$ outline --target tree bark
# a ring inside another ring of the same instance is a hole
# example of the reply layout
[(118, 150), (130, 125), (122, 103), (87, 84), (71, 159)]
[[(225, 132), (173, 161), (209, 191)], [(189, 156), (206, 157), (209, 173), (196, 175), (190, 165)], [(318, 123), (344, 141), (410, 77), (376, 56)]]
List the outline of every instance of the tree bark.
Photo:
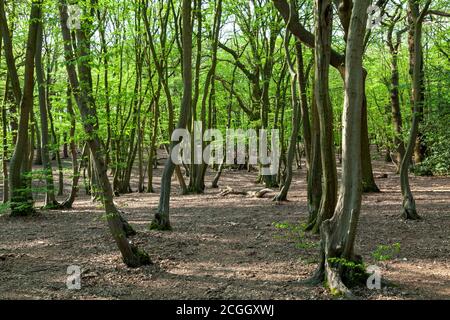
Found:
[(361, 144), (362, 184), (362, 188), (363, 192), (367, 193), (372, 192), (381, 192), (375, 182), (373, 174), (370, 147), (370, 143), (368, 135), (367, 107), (367, 98), (365, 92), (365, 86), (366, 72), (367, 71), (363, 70), (363, 97), (362, 101), (361, 124)]
[(291, 135), (289, 140), (289, 144), (287, 156), (286, 169), (286, 176), (282, 187), (279, 193), (274, 197), (273, 201), (286, 201), (288, 192), (292, 181), (292, 174), (293, 176), (292, 167), (293, 163), (297, 146), (298, 133), (299, 129), (300, 115), (300, 104), (297, 97), (297, 89), (296, 85), (298, 80), (299, 75), (295, 69), (290, 55), (289, 48), (290, 33), (287, 29), (284, 39), (284, 42), (286, 58), (291, 80), (291, 103), (293, 111), (292, 122), (292, 130)]
[[(2, 103), (2, 139), (2, 154), (3, 188), (3, 202), (4, 204), (8, 203), (9, 199), (9, 189), (8, 166), (8, 144), (7, 133), (6, 104), (8, 99), (9, 81), (9, 76), (7, 76), (5, 83), (5, 91)], [(1, 44), (1, 38), (0, 41)]]
[[(413, 95), (413, 109), (411, 129), (405, 154), (400, 167), (400, 180), (403, 199), (403, 206), (402, 215), (405, 219), (416, 220), (421, 219), (417, 212), (414, 198), (411, 189), (409, 181), (409, 172), (410, 162), (416, 143), (420, 118), (420, 110), (423, 105), (422, 92), (422, 81), (423, 77), (422, 72), (422, 64), (421, 62), (423, 58), (422, 37), (422, 23), (432, 0), (428, 0), (426, 3), (422, 12), (416, 14), (413, 22), (414, 30), (414, 38), (413, 36), (414, 50), (413, 77), (412, 87)], [(419, 6), (415, 0), (411, 0), (410, 4)]]
[(401, 37), (402, 31), (397, 32), (396, 37), (396, 41), (393, 40), (393, 34), (395, 23), (394, 23), (388, 28), (387, 41), (391, 56), (391, 82), (390, 95), (391, 105), (392, 123), (394, 130), (394, 144), (396, 152), (395, 153), (395, 162), (398, 166), (398, 170), (405, 153), (405, 147), (403, 139), (403, 124), (400, 104), (399, 91), (399, 81), (398, 58), (398, 52), (401, 41)]
[(50, 159), (49, 144), (48, 112), (44, 76), (44, 71), (42, 61), (43, 26), (41, 21), (39, 24), (37, 36), (37, 44), (35, 60), (36, 75), (39, 97), (39, 104), (41, 128), (41, 157), (46, 183), (46, 194), (44, 204), (44, 208), (55, 209), (59, 207), (59, 205), (55, 197), (53, 175), (53, 171)]
[[(417, 95), (412, 87), (411, 98), (411, 105), (418, 123), (418, 127), (416, 135), (416, 139), (413, 152), (415, 164), (419, 164), (425, 159), (427, 146), (426, 146), (424, 133), (420, 130), (419, 125), (423, 121), (424, 107), (424, 92), (425, 88), (424, 73), (423, 56), (422, 52), (416, 52), (416, 26), (420, 13), (420, 8), (419, 1), (413, 0), (408, 0), (408, 11), (407, 20), (409, 25), (408, 36), (409, 64), (409, 73), (414, 87), (414, 77), (415, 67), (417, 63), (420, 69), (419, 80), (419, 86)], [(417, 108), (415, 107), (417, 98)]]
[(332, 20), (333, 12), (331, 1), (320, 1), (316, 0), (315, 15), (316, 19), (315, 28), (315, 96), (318, 111), (320, 127), (320, 139), (322, 170), (322, 196), (320, 206), (315, 225), (312, 230), (315, 233), (319, 232), (319, 228), (323, 221), (332, 217), (336, 205), (337, 189), (337, 176), (334, 146), (333, 125), (333, 113), (329, 93), (329, 71), (331, 47)]
[[(88, 26), (84, 26), (83, 30), (76, 30), (79, 48), (79, 54), (82, 59), (75, 59), (72, 49), (70, 31), (67, 26), (68, 15), (66, 10), (67, 6), (65, 0), (60, 0), (59, 4), (60, 20), (61, 27), (64, 44), (64, 53), (67, 72), (71, 87), (81, 114), (85, 132), (87, 135), (87, 143), (93, 155), (103, 195), (103, 201), (105, 208), (106, 219), (112, 235), (122, 255), (123, 260), (126, 265), (130, 267), (137, 267), (151, 263), (147, 253), (129, 242), (127, 238), (128, 229), (128, 225), (121, 216), (113, 201), (113, 193), (111, 185), (107, 175), (107, 169), (104, 158), (105, 154), (102, 145), (98, 136), (98, 129), (94, 121), (97, 117), (90, 88), (91, 88), (89, 62), (86, 58), (89, 56), (89, 41), (84, 32), (90, 32)], [(74, 61), (78, 61), (78, 69), (82, 75), (79, 81)]]
[[(191, 0), (183, 0), (182, 5), (182, 37), (183, 59), (183, 94), (179, 119), (178, 121), (177, 128), (186, 128), (188, 122), (192, 99), (192, 36), (191, 13)], [(170, 145), (168, 158), (166, 161), (161, 180), (161, 191), (158, 209), (151, 224), (150, 228), (160, 230), (171, 230), (171, 227), (169, 217), (170, 193), (171, 187), (171, 178), (175, 168), (175, 165), (170, 157), (173, 149), (179, 142), (172, 141)]]
[[(69, 145), (72, 162), (72, 176), (71, 191), (69, 195), (65, 201), (61, 205), (62, 207), (67, 208), (71, 208), (74, 202), (78, 192), (79, 188), (79, 179), (80, 175), (81, 167), (83, 160), (78, 165), (77, 154), (77, 148), (75, 140), (76, 120), (75, 114), (73, 109), (72, 96), (70, 85), (69, 84), (67, 91), (67, 110), (70, 116), (70, 122), (71, 124), (69, 136)], [(84, 144), (81, 154), (81, 158), (85, 157), (87, 152), (87, 146), (88, 145)]]
[(364, 96), (362, 59), (367, 16), (366, 12), (369, 4), (369, 0), (354, 1), (347, 40), (344, 108), (343, 115), (343, 127), (342, 131), (343, 143), (342, 178), (338, 201), (332, 218), (324, 221), (321, 227), (321, 263), (316, 275), (321, 281), (325, 279), (333, 295), (345, 295), (351, 298), (352, 294), (343, 280), (348, 278), (351, 270), (345, 266), (347, 261), (360, 262), (354, 253), (354, 244), (361, 205), (362, 192), (361, 179), (361, 107)]
[(307, 187), (308, 191), (308, 224), (306, 228), (309, 231), (313, 229), (316, 224), (318, 212), (319, 212), (322, 195), (322, 163), (321, 158), (320, 135), (320, 128), (319, 117), (313, 88), (312, 93), (311, 106), (312, 120), (311, 133), (312, 131), (311, 151), (311, 160), (310, 169), (308, 175), (308, 183)]
[[(20, 215), (28, 215), (34, 213), (32, 194), (29, 185), (29, 177), (27, 177), (27, 169), (29, 158), (26, 157), (29, 153), (29, 133), (28, 135), (30, 117), (33, 107), (34, 69), (34, 61), (36, 50), (37, 40), (38, 22), (41, 16), (41, 7), (42, 1), (37, 1), (32, 3), (30, 17), (30, 26), (29, 26), (25, 60), (24, 83), (23, 95), (21, 96), (19, 125), (16, 144), (10, 163), (10, 173), (9, 178), (11, 197), (11, 215), (15, 216)], [(15, 69), (15, 65), (8, 68), (11, 76), (11, 70)], [(0, 8), (3, 8), (3, 0), (0, 0)], [(2, 31), (3, 38), (6, 46), (5, 35)], [(0, 16), (4, 16), (2, 12)]]

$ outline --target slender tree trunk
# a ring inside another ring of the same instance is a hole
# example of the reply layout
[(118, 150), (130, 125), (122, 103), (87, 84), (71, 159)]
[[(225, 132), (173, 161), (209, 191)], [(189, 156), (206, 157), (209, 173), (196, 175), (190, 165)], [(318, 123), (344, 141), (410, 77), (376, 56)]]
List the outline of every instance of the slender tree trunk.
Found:
[[(54, 152), (55, 157), (57, 162), (58, 170), (58, 191), (57, 195), (62, 197), (64, 188), (63, 173), (63, 168), (61, 159), (60, 154), (60, 149), (59, 144), (58, 137), (55, 130), (54, 124), (53, 117), (49, 101), (48, 93), (47, 96), (47, 106), (48, 118), (50, 123), (50, 127), (53, 139), (54, 144), (56, 149)], [(49, 73), (47, 77), (50, 77)]]
[[(188, 122), (192, 99), (192, 36), (191, 13), (191, 0), (183, 0), (182, 5), (182, 20), (183, 68), (183, 96), (181, 106), (180, 116), (178, 122), (177, 128), (186, 128)], [(175, 166), (171, 158), (171, 154), (173, 149), (179, 142), (171, 142), (169, 151), (169, 155), (164, 168), (161, 183), (161, 191), (158, 209), (152, 222), (151, 229), (166, 230), (171, 230), (169, 215), (171, 179)]]
[(289, 190), (292, 179), (292, 168), (297, 145), (300, 117), (300, 104), (297, 98), (297, 90), (296, 83), (298, 78), (298, 74), (295, 69), (289, 53), (289, 32), (287, 29), (284, 41), (286, 57), (287, 62), (291, 79), (291, 102), (293, 110), (292, 125), (292, 130), (289, 142), (286, 167), (286, 177), (283, 186), (277, 196), (272, 200), (277, 201), (283, 201), (287, 200), (287, 194)]
[(333, 114), (329, 94), (329, 70), (331, 46), (332, 19), (333, 11), (331, 1), (320, 1), (316, 0), (316, 13), (315, 62), (315, 97), (319, 116), (320, 128), (320, 139), (322, 170), (322, 195), (321, 202), (315, 225), (312, 230), (315, 233), (319, 232), (319, 228), (323, 221), (332, 217), (336, 205), (337, 189), (337, 176), (334, 147), (333, 126)]
[(319, 212), (322, 195), (322, 163), (321, 158), (320, 135), (320, 128), (319, 117), (313, 88), (312, 93), (311, 106), (312, 120), (311, 133), (312, 131), (311, 151), (311, 160), (310, 169), (308, 175), (308, 215), (309, 213), (308, 224), (305, 230), (312, 230), (316, 224), (318, 212)]
[(363, 84), (363, 96), (361, 114), (361, 145), (362, 183), (363, 192), (381, 192), (375, 182), (373, 174), (371, 159), (370, 144), (368, 133), (367, 108), (367, 100), (365, 92), (366, 78), (366, 73), (364, 69)]
[(38, 26), (37, 45), (35, 61), (36, 75), (39, 97), (39, 104), (41, 128), (41, 156), (46, 182), (46, 193), (44, 207), (50, 209), (59, 207), (55, 197), (53, 177), (53, 172), (50, 159), (49, 144), (48, 112), (44, 76), (44, 71), (42, 63), (42, 52), (43, 30), (42, 22)]
[[(296, 50), (297, 64), (298, 84), (298, 88), (300, 96), (301, 117), (302, 127), (302, 131), (304, 143), (306, 166), (307, 171), (309, 172), (311, 160), (311, 127), (310, 123), (308, 107), (307, 98), (307, 80), (309, 72), (305, 73), (304, 68), (302, 44), (299, 40), (296, 40), (295, 46)], [(301, 156), (299, 153), (299, 157), (301, 161)]]
[(84, 26), (83, 30), (77, 30), (77, 37), (80, 48), (78, 53), (82, 59), (76, 59), (80, 62), (78, 66), (81, 75), (80, 82), (74, 64), (75, 58), (72, 51), (70, 31), (67, 26), (68, 15), (66, 9), (67, 8), (65, 0), (60, 0), (59, 4), (60, 20), (61, 27), (64, 43), (64, 52), (68, 77), (79, 109), (81, 114), (85, 132), (87, 135), (87, 143), (93, 155), (103, 195), (103, 201), (105, 208), (106, 218), (112, 235), (122, 255), (123, 260), (126, 265), (130, 267), (138, 267), (151, 262), (146, 252), (130, 243), (127, 237), (129, 226), (121, 216), (113, 201), (113, 193), (111, 185), (107, 175), (107, 168), (105, 162), (105, 154), (97, 132), (98, 128), (92, 123), (92, 119), (96, 119), (97, 117), (93, 99), (91, 92), (90, 72), (89, 61), (85, 58), (89, 56), (89, 40), (83, 32), (90, 33), (89, 26)]
[(83, 164), (83, 159), (86, 155), (87, 151), (87, 147), (86, 143), (84, 144), (81, 155), (82, 159), (78, 165), (77, 154), (77, 148), (75, 140), (76, 120), (75, 114), (73, 108), (72, 97), (72, 93), (69, 85), (68, 87), (67, 94), (67, 110), (70, 116), (70, 121), (71, 125), (70, 129), (69, 138), (70, 139), (69, 144), (72, 162), (72, 176), (71, 191), (69, 195), (65, 201), (61, 205), (62, 207), (67, 208), (71, 208), (74, 202), (78, 192), (79, 188), (79, 180), (81, 168), (82, 162)]
[(391, 106), (392, 122), (394, 130), (394, 143), (396, 152), (395, 155), (395, 161), (399, 170), (400, 165), (405, 153), (405, 147), (402, 135), (403, 135), (403, 127), (401, 111), (400, 105), (399, 90), (399, 81), (398, 58), (398, 53), (399, 47), (401, 43), (401, 32), (398, 32), (395, 44), (392, 39), (393, 35), (393, 31), (395, 24), (393, 24), (389, 29), (387, 38), (391, 56), (391, 83), (390, 94)]
[(69, 158), (68, 151), (67, 134), (67, 132), (63, 132), (63, 159), (65, 159)]
[[(36, 134), (36, 155), (34, 163), (36, 165), (41, 165), (43, 164), (42, 159), (42, 152), (41, 145), (42, 147), (41, 136), (39, 126), (37, 122), (38, 121), (32, 121), (34, 124), (34, 130)], [(35, 118), (34, 113), (33, 115), (32, 114), (34, 120)]]
[[(201, 194), (204, 190), (204, 185), (199, 181), (201, 174), (201, 164), (196, 164), (194, 160), (196, 145), (199, 142), (195, 140), (194, 132), (197, 119), (197, 107), (200, 91), (200, 73), (202, 53), (202, 7), (201, 9), (202, 1), (200, 0), (195, 0), (194, 2), (195, 6), (194, 11), (195, 20), (197, 21), (197, 36), (195, 72), (194, 77), (193, 99), (191, 107), (192, 109), (190, 122), (191, 142), (191, 164), (189, 167), (189, 181), (188, 192), (196, 194)], [(201, 109), (201, 119), (202, 127), (200, 131), (202, 137), (203, 135), (206, 124), (205, 102), (206, 97), (204, 92)], [(206, 80), (205, 85), (206, 96), (208, 92), (206, 87), (210, 85), (210, 81)], [(201, 145), (203, 150), (203, 141)]]
[[(8, 161), (8, 144), (7, 133), (6, 104), (8, 99), (9, 81), (8, 75), (5, 84), (5, 91), (2, 104), (2, 142), (3, 146), (2, 151), (2, 160), (3, 182), (3, 204), (8, 203), (9, 199), (9, 194)], [(0, 41), (1, 44), (1, 38)]]
[[(202, 136), (204, 132), (207, 125), (206, 120), (206, 105), (207, 99), (209, 96), (209, 106), (208, 129), (210, 128), (212, 123), (211, 112), (211, 100), (214, 96), (214, 85), (217, 62), (217, 56), (218, 44), (220, 32), (221, 19), (222, 11), (222, 0), (218, 0), (217, 5), (215, 12), (213, 32), (211, 41), (212, 43), (212, 59), (211, 66), (206, 77), (204, 89), (201, 104), (201, 120), (203, 125), (202, 128)], [(197, 176), (194, 181), (193, 190), (198, 193), (203, 193), (205, 188), (204, 178), (207, 168), (207, 164), (203, 163), (198, 166), (196, 174)], [(205, 147), (205, 143), (202, 143), (203, 147)], [(201, 1), (199, 1), (200, 5), (201, 8)], [(199, 15), (199, 20), (201, 17)]]
[[(413, 93), (413, 109), (411, 129), (405, 154), (400, 167), (400, 180), (403, 199), (403, 208), (402, 215), (405, 219), (418, 220), (420, 217), (417, 212), (414, 198), (411, 189), (409, 181), (409, 172), (410, 160), (414, 150), (419, 129), (420, 113), (420, 109), (423, 103), (422, 94), (422, 66), (421, 62), (423, 58), (422, 37), (422, 25), (423, 19), (428, 10), (431, 0), (428, 0), (422, 12), (415, 14), (413, 23), (414, 29), (414, 35), (413, 39), (414, 45), (414, 54), (413, 77), (412, 87)], [(411, 0), (410, 5), (416, 4), (418, 6), (417, 2), (415, 0)]]
[[(425, 141), (425, 135), (420, 129), (419, 125), (423, 121), (424, 107), (424, 94), (425, 88), (423, 58), (422, 47), (421, 52), (417, 53), (416, 48), (416, 23), (420, 13), (420, 8), (419, 1), (415, 0), (408, 0), (408, 14), (407, 18), (409, 26), (408, 38), (409, 60), (409, 72), (414, 87), (414, 76), (415, 67), (418, 63), (420, 70), (418, 77), (419, 81), (418, 93), (416, 94), (413, 86), (411, 94), (411, 105), (416, 118), (418, 127), (416, 135), (416, 139), (413, 152), (414, 160), (414, 164), (419, 164), (425, 159), (427, 147)], [(416, 106), (416, 99), (418, 100)]]
[(148, 175), (147, 192), (151, 193), (155, 192), (153, 188), (153, 163), (157, 158), (157, 154), (156, 143), (158, 130), (159, 116), (159, 98), (160, 86), (155, 99), (153, 102), (153, 130), (151, 135), (151, 139), (149, 155), (148, 166)]

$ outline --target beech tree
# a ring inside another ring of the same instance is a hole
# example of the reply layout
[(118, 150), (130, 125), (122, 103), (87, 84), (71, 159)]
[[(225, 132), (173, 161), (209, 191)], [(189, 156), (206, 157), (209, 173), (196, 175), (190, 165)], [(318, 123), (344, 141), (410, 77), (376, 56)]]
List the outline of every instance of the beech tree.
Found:
[(8, 72), (14, 92), (16, 105), (20, 105), (20, 112), (19, 125), (16, 144), (10, 162), (10, 169), (9, 180), (11, 196), (11, 215), (15, 216), (20, 215), (28, 215), (34, 212), (32, 195), (30, 185), (28, 165), (30, 152), (29, 129), (30, 114), (33, 108), (34, 70), (35, 65), (34, 62), (36, 51), (39, 20), (41, 17), (41, 7), (42, 1), (35, 1), (31, 3), (30, 23), (28, 34), (27, 47), (25, 59), (25, 67), (23, 93), (21, 90), (18, 76), (17, 69), (12, 50), (12, 45), (10, 34), (4, 9), (4, 0), (0, 1), (0, 24), (2, 27), (2, 36), (4, 44), (4, 50), (8, 68)]
[[(367, 9), (369, 5), (369, 0), (362, 0), (353, 3), (349, 24), (345, 63), (346, 67), (345, 76), (344, 108), (342, 121), (343, 125), (342, 133), (343, 141), (342, 176), (338, 200), (333, 216), (322, 223), (321, 228), (321, 262), (315, 278), (321, 281), (325, 279), (332, 293), (336, 295), (343, 294), (350, 297), (351, 293), (344, 282), (351, 272), (346, 262), (351, 261), (361, 264), (360, 258), (354, 253), (354, 245), (361, 206), (361, 194), (362, 190), (361, 179), (361, 120), (361, 103), (364, 98), (363, 89), (363, 75), (362, 61), (367, 15)], [(316, 1), (316, 19), (320, 19), (320, 14), (327, 13), (319, 9), (327, 10), (327, 6), (323, 7), (321, 1)], [(322, 51), (328, 49), (316, 45), (316, 51)], [(321, 28), (321, 23), (316, 21), (316, 28)]]
[(412, 88), (413, 96), (413, 109), (411, 129), (405, 153), (401, 163), (400, 172), (401, 189), (403, 198), (403, 207), (402, 216), (406, 219), (416, 220), (421, 218), (417, 213), (415, 201), (411, 189), (409, 181), (409, 169), (411, 161), (410, 160), (417, 142), (416, 140), (418, 135), (420, 116), (423, 109), (423, 98), (422, 87), (423, 77), (422, 62), (423, 58), (422, 47), (422, 22), (432, 1), (428, 0), (425, 4), (423, 9), (419, 13), (416, 11), (418, 4), (414, 1), (410, 1), (412, 18), (414, 51), (413, 76)]
[[(59, 4), (60, 20), (62, 34), (64, 42), (64, 54), (66, 62), (67, 75), (81, 115), (84, 129), (87, 135), (87, 143), (93, 158), (102, 193), (105, 210), (106, 219), (112, 235), (122, 255), (123, 260), (126, 265), (130, 267), (137, 267), (151, 263), (148, 254), (144, 251), (131, 244), (127, 237), (135, 232), (128, 223), (123, 218), (113, 202), (113, 193), (111, 185), (107, 175), (107, 170), (105, 162), (105, 155), (103, 147), (98, 136), (98, 123), (96, 110), (92, 92), (92, 85), (91, 72), (89, 64), (89, 54), (90, 48), (89, 39), (91, 26), (85, 22), (80, 30), (76, 30), (76, 43), (78, 56), (74, 55), (72, 47), (73, 47), (71, 32), (68, 27), (67, 20), (68, 22), (67, 5), (65, 0), (60, 0)], [(78, 66), (79, 74), (76, 69), (74, 62)]]
[[(183, 68), (183, 98), (181, 104), (181, 110), (179, 119), (177, 125), (178, 129), (186, 128), (190, 113), (192, 94), (192, 34), (191, 11), (191, 0), (183, 0), (182, 5), (182, 32)], [(175, 165), (170, 155), (171, 155), (173, 149), (179, 142), (172, 141), (169, 150), (169, 155), (165, 164), (161, 184), (161, 190), (159, 204), (158, 208), (150, 227), (151, 229), (164, 230), (171, 230), (169, 215), (171, 184), (171, 178), (175, 169)]]

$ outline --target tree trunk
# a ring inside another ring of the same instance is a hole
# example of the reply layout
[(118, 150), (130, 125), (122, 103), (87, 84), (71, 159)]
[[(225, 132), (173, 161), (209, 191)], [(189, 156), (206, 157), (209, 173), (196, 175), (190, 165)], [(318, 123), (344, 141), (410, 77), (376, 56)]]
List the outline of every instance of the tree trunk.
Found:
[[(60, 0), (59, 7), (61, 28), (64, 42), (64, 52), (68, 77), (79, 109), (81, 114), (85, 132), (87, 135), (87, 143), (93, 155), (103, 195), (103, 201), (105, 208), (106, 218), (112, 235), (122, 255), (123, 260), (126, 265), (130, 267), (138, 267), (151, 262), (146, 252), (131, 244), (127, 238), (128, 229), (128, 225), (121, 216), (113, 201), (113, 193), (111, 185), (107, 175), (107, 169), (104, 158), (105, 154), (97, 133), (98, 129), (92, 122), (97, 116), (91, 92), (90, 72), (89, 61), (85, 58), (89, 56), (89, 39), (84, 33), (90, 34), (89, 26), (84, 26), (83, 31), (79, 30), (76, 32), (79, 45), (79, 54), (82, 59), (75, 60), (72, 50), (70, 31), (67, 26), (68, 15), (66, 10), (67, 6), (65, 0)], [(80, 82), (73, 61), (78, 61), (78, 67), (81, 75)]]
[[(403, 199), (403, 208), (402, 215), (405, 219), (418, 220), (420, 217), (417, 212), (414, 198), (410, 187), (409, 178), (409, 172), (410, 162), (416, 143), (418, 132), (420, 117), (420, 109), (423, 103), (422, 96), (422, 66), (421, 62), (423, 58), (422, 37), (422, 23), (425, 15), (432, 0), (428, 0), (422, 12), (414, 14), (413, 20), (414, 31), (414, 35), (413, 39), (414, 45), (413, 82), (412, 81), (413, 101), (413, 109), (411, 129), (405, 154), (400, 167), (400, 180)], [(410, 5), (419, 5), (415, 0), (411, 0)]]
[[(426, 146), (424, 133), (420, 130), (419, 126), (423, 119), (424, 107), (424, 75), (423, 56), (422, 52), (418, 53), (416, 50), (416, 26), (417, 20), (420, 14), (420, 8), (419, 1), (413, 0), (408, 0), (408, 14), (407, 19), (409, 26), (408, 39), (409, 61), (409, 73), (414, 87), (414, 74), (416, 65), (419, 65), (420, 73), (418, 76), (419, 85), (417, 95), (412, 87), (411, 98), (411, 105), (416, 118), (418, 127), (416, 135), (416, 139), (413, 152), (414, 156), (414, 163), (417, 164), (421, 163), (425, 158), (427, 146)], [(418, 101), (416, 106), (416, 100)]]
[(312, 230), (316, 224), (318, 212), (319, 212), (322, 195), (322, 165), (321, 158), (320, 135), (320, 128), (319, 117), (314, 94), (314, 88), (312, 91), (311, 107), (312, 119), (312, 125), (311, 158), (310, 169), (308, 172), (307, 192), (308, 200), (308, 215), (309, 213), (308, 224), (305, 230)]
[(36, 165), (41, 165), (43, 164), (42, 159), (42, 145), (41, 136), (39, 128), (37, 121), (35, 121), (35, 118), (34, 113), (30, 116), (32, 116), (32, 121), (34, 124), (34, 131), (36, 134), (36, 157), (34, 163)]
[(49, 138), (48, 115), (46, 94), (44, 76), (44, 71), (42, 63), (42, 53), (43, 31), (43, 25), (40, 21), (38, 29), (36, 54), (35, 61), (36, 75), (39, 97), (39, 104), (41, 128), (41, 157), (46, 183), (46, 194), (44, 204), (44, 208), (52, 209), (56, 209), (59, 205), (56, 200), (54, 191), (53, 172), (50, 159), (49, 146)]
[[(311, 127), (310, 123), (308, 107), (307, 98), (307, 85), (309, 72), (310, 68), (308, 67), (306, 73), (304, 69), (302, 43), (297, 39), (295, 45), (296, 50), (297, 64), (297, 69), (298, 87), (300, 98), (301, 115), (302, 129), (304, 144), (305, 156), (307, 173), (309, 171), (311, 163)], [(301, 154), (299, 154), (299, 157), (301, 161)]]
[[(20, 215), (26, 215), (34, 213), (31, 189), (29, 187), (26, 169), (28, 164), (29, 144), (29, 135), (28, 135), (30, 115), (32, 111), (33, 107), (34, 71), (34, 59), (36, 51), (37, 40), (38, 22), (41, 16), (41, 1), (36, 1), (31, 4), (30, 24), (28, 32), (28, 37), (26, 49), (23, 94), (21, 98), (19, 126), (15, 148), (10, 163), (10, 173), (9, 177), (11, 197), (11, 215), (15, 216)], [(3, 0), (0, 0), (0, 8), (3, 8)], [(5, 41), (5, 35), (2, 31), (3, 38)], [(11, 69), (16, 69), (13, 65)]]
[[(191, 0), (183, 0), (182, 5), (182, 19), (183, 67), (183, 95), (177, 128), (186, 128), (188, 122), (192, 99), (192, 36), (191, 13)], [(169, 217), (170, 193), (171, 187), (171, 178), (175, 168), (175, 165), (171, 158), (172, 149), (179, 143), (171, 141), (169, 155), (164, 168), (161, 180), (161, 193), (158, 208), (151, 225), (151, 229), (164, 230), (171, 230), (171, 227)]]
[(68, 197), (61, 205), (62, 207), (67, 208), (71, 208), (74, 202), (78, 192), (79, 188), (79, 180), (81, 168), (82, 162), (83, 164), (83, 159), (86, 155), (87, 151), (87, 147), (86, 143), (84, 144), (81, 155), (82, 161), (81, 159), (80, 164), (78, 164), (77, 155), (77, 149), (75, 141), (76, 120), (75, 115), (73, 108), (72, 97), (72, 93), (69, 84), (67, 92), (67, 110), (70, 116), (70, 121), (71, 125), (70, 129), (69, 138), (70, 139), (69, 144), (72, 161), (72, 176), (71, 191)]
[(403, 127), (400, 103), (399, 92), (399, 81), (398, 58), (398, 53), (399, 47), (401, 43), (401, 31), (397, 33), (396, 41), (394, 44), (393, 37), (393, 31), (395, 24), (392, 24), (388, 30), (387, 41), (391, 56), (391, 82), (390, 95), (391, 105), (392, 123), (394, 130), (394, 144), (396, 152), (395, 153), (395, 161), (399, 170), (400, 165), (405, 153), (405, 147), (403, 139)]
[[(8, 154), (8, 149), (7, 128), (6, 109), (6, 105), (8, 93), (9, 79), (7, 75), (7, 79), (5, 85), (5, 91), (4, 98), (2, 104), (2, 135), (3, 139), (2, 142), (3, 146), (2, 151), (2, 160), (3, 182), (3, 204), (8, 203), (9, 199), (9, 189), (8, 166), (8, 160), (7, 162)], [(0, 41), (1, 43), (1, 38)]]
[(367, 98), (365, 92), (366, 77), (366, 73), (364, 69), (363, 80), (363, 96), (361, 114), (361, 145), (362, 183), (362, 188), (363, 192), (367, 193), (372, 192), (381, 192), (376, 184), (374, 179), (371, 160), (370, 143), (368, 135), (367, 109)]
[[(47, 92), (47, 106), (48, 118), (50, 122), (50, 127), (53, 139), (54, 145), (56, 146), (56, 150), (54, 152), (58, 168), (58, 191), (57, 195), (62, 197), (63, 193), (64, 186), (63, 175), (63, 168), (60, 155), (60, 151), (58, 137), (56, 133), (54, 125), (52, 111), (51, 112), (50, 100)], [(50, 77), (49, 73), (47, 76)]]
[(153, 130), (151, 134), (151, 139), (149, 155), (148, 164), (148, 175), (147, 192), (151, 193), (155, 192), (153, 188), (153, 163), (157, 157), (157, 149), (156, 142), (158, 130), (159, 116), (159, 103), (160, 87), (159, 85), (155, 100), (153, 102)]
[[(321, 227), (321, 263), (316, 275), (318, 280), (325, 280), (333, 295), (340, 295), (353, 296), (345, 284), (358, 279), (349, 279), (353, 271), (353, 276), (359, 271), (345, 266), (348, 261), (357, 262), (356, 267), (361, 265), (359, 260), (354, 253), (354, 244), (360, 211), (362, 194), (361, 177), (361, 118), (362, 114), (361, 105), (364, 97), (362, 60), (364, 39), (367, 16), (366, 12), (369, 4), (369, 0), (354, 1), (350, 22), (347, 44), (344, 108), (343, 115), (343, 150), (342, 177), (339, 196), (335, 211), (332, 218), (324, 221)], [(361, 280), (365, 277), (366, 272), (362, 271)]]
[(287, 29), (284, 40), (286, 58), (289, 69), (291, 80), (291, 104), (293, 109), (292, 126), (292, 130), (289, 142), (286, 167), (286, 176), (284, 180), (284, 183), (279, 193), (274, 197), (273, 201), (286, 201), (288, 192), (292, 181), (292, 168), (297, 145), (300, 117), (300, 104), (297, 98), (297, 90), (296, 83), (299, 75), (295, 69), (289, 53), (289, 32)]
[[(220, 32), (221, 19), (222, 11), (222, 0), (218, 0), (217, 7), (215, 11), (214, 24), (211, 42), (212, 42), (212, 60), (211, 65), (206, 77), (205, 82), (201, 104), (201, 120), (203, 125), (202, 130), (202, 137), (205, 130), (206, 122), (206, 104), (208, 96), (211, 102), (211, 99), (214, 95), (214, 84), (216, 71), (217, 61), (217, 56), (218, 44)], [(193, 186), (192, 187), (194, 192), (199, 193), (203, 193), (205, 188), (204, 178), (207, 167), (207, 164), (203, 163), (197, 167), (198, 172), (192, 172), (192, 177), (196, 173), (197, 176), (195, 177)], [(211, 120), (211, 113), (209, 117), (208, 116), (209, 122), (208, 129), (210, 128)], [(209, 105), (209, 109), (211, 112), (211, 103)], [(203, 143), (203, 147), (205, 147), (205, 143)], [(211, 90), (209, 89), (211, 86)]]
[(332, 217), (336, 205), (337, 189), (337, 178), (333, 131), (333, 114), (329, 94), (329, 72), (331, 45), (332, 19), (333, 13), (331, 1), (316, 1), (316, 6), (315, 10), (316, 22), (315, 30), (316, 34), (315, 41), (315, 97), (319, 116), (320, 128), (320, 139), (322, 170), (322, 195), (321, 202), (315, 225), (312, 230), (315, 233), (319, 232), (319, 228), (323, 221)]

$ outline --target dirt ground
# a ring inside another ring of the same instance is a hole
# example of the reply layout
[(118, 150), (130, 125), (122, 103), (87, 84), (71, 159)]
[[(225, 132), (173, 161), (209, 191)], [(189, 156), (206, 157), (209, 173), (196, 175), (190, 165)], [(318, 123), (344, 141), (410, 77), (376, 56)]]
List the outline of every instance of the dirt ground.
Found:
[[(296, 171), (289, 195), (290, 201), (282, 204), (272, 203), (270, 195), (262, 199), (251, 198), (239, 195), (220, 196), (218, 189), (207, 189), (206, 194), (180, 196), (175, 179), (171, 204), (172, 232), (155, 232), (147, 229), (157, 206), (158, 194), (128, 194), (116, 198), (117, 206), (126, 212), (125, 216), (139, 233), (132, 240), (149, 253), (154, 264), (136, 269), (127, 269), (122, 262), (104, 221), (102, 208), (81, 191), (73, 210), (39, 212), (37, 216), (25, 218), (12, 218), (7, 215), (0, 216), (0, 299), (332, 299), (322, 286), (312, 287), (302, 284), (299, 280), (308, 278), (316, 268), (318, 259), (318, 237), (307, 234), (300, 240), (285, 236), (285, 232), (275, 227), (274, 223), (303, 223), (307, 220), (305, 169)], [(374, 160), (375, 175), (388, 174), (388, 178), (376, 179), (382, 193), (364, 195), (356, 247), (367, 265), (377, 265), (390, 284), (380, 290), (356, 289), (357, 294), (367, 299), (450, 299), (450, 177), (412, 177), (411, 184), (422, 221), (405, 221), (400, 219), (401, 197), (398, 178), (392, 165)], [(254, 191), (262, 188), (255, 183), (256, 173), (226, 170), (220, 181), (220, 189), (229, 186), (239, 190)], [(391, 245), (400, 242), (400, 254), (387, 261), (376, 261), (372, 254), (379, 245)], [(82, 268), (81, 290), (70, 290), (66, 288), (67, 269), (68, 265), (78, 265)], [(159, 191), (160, 166), (156, 171), (155, 188)], [(213, 176), (208, 176), (208, 187)]]

